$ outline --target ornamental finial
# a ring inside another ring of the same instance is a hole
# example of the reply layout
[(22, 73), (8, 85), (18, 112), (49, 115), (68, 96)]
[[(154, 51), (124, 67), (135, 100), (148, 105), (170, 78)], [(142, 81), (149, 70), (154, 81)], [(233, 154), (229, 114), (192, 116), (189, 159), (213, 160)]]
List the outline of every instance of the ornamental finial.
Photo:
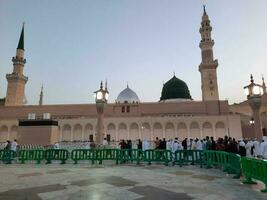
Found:
[(105, 90), (107, 91), (108, 90), (107, 83), (107, 78), (105, 81)]
[(252, 73), (250, 77), (251, 81), (250, 79), (251, 83), (254, 83), (253, 77)]
[(206, 13), (206, 8), (205, 10), (206, 6), (204, 3), (203, 7), (203, 11), (205, 15)]

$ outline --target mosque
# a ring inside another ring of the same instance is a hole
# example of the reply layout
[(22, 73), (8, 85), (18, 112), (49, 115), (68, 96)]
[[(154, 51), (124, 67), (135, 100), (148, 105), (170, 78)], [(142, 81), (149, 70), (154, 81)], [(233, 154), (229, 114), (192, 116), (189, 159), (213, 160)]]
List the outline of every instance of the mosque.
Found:
[[(164, 84), (162, 90), (160, 99), (156, 102), (143, 102), (138, 96), (128, 85), (118, 96), (115, 102), (109, 102), (105, 107), (104, 129), (106, 137), (111, 141), (117, 141), (121, 139), (143, 139), (154, 140), (156, 137), (161, 138), (202, 138), (206, 136), (223, 137), (226, 135), (237, 138), (241, 138), (254, 131), (248, 126), (251, 113), (250, 107), (246, 101), (239, 104), (228, 105), (228, 101), (218, 99), (219, 95), (217, 79), (217, 74), (218, 60), (214, 59), (213, 52), (214, 41), (211, 36), (212, 28), (207, 12), (204, 8), (201, 24), (199, 31), (201, 36), (199, 46), (201, 50), (201, 60), (198, 68), (201, 76), (202, 101), (197, 101), (192, 99), (189, 88), (185, 82), (174, 75), (171, 79)], [(39, 105), (25, 105), (24, 98), (24, 91), (28, 78), (24, 75), (23, 71), (26, 60), (24, 57), (24, 28), (23, 26), (16, 52), (16, 56), (12, 58), (13, 66), (13, 72), (5, 76), (8, 83), (6, 97), (0, 100), (0, 142), (16, 139), (23, 140), (21, 132), (25, 131), (25, 120), (32, 121), (29, 132), (28, 138), (33, 144), (40, 135), (41, 130), (34, 126), (34, 121), (38, 121), (52, 120), (50, 132), (53, 131), (53, 141), (72, 141), (94, 139), (97, 122), (96, 104), (77, 104), (43, 105), (43, 90), (40, 94)], [(266, 103), (263, 103), (262, 112), (266, 114), (267, 108)], [(266, 91), (262, 98), (267, 102)], [(44, 126), (48, 124), (43, 122), (39, 125)]]

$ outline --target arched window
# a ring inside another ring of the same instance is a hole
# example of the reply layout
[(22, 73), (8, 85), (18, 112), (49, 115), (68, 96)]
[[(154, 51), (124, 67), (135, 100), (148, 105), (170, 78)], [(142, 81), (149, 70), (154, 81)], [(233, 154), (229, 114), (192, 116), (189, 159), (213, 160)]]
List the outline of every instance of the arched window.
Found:
[(79, 141), (83, 140), (82, 135), (82, 126), (80, 124), (76, 124), (74, 127), (73, 136), (73, 140), (78, 141)]
[(116, 137), (116, 127), (113, 123), (109, 123), (107, 127), (107, 137), (111, 138), (110, 139), (110, 141), (116, 141), (117, 140)]
[(10, 133), (9, 140), (12, 140), (17, 139), (17, 131), (18, 127), (15, 125), (13, 125), (10, 130)]
[(216, 123), (215, 128), (215, 132), (216, 138), (222, 137), (220, 138), (222, 138), (226, 135), (226, 131), (225, 124), (222, 122), (220, 121)]
[(153, 135), (154, 141), (156, 138), (161, 139), (163, 138), (163, 130), (162, 125), (158, 122), (154, 124), (153, 129)]
[(127, 125), (124, 123), (120, 123), (118, 129), (118, 140), (120, 140), (124, 139), (124, 140), (128, 139), (127, 130)]
[(213, 136), (213, 132), (212, 125), (210, 122), (205, 122), (205, 124), (204, 122), (202, 126), (203, 132), (203, 138), (205, 138), (207, 136), (212, 137)]
[(130, 138), (131, 140), (135, 140), (140, 139), (139, 136), (139, 127), (137, 123), (132, 123), (130, 126)]
[(151, 129), (149, 123), (145, 122), (146, 123), (142, 123), (141, 130), (141, 136), (143, 140), (146, 139), (147, 140), (151, 140), (151, 136), (150, 133)]
[(165, 127), (165, 135), (166, 139), (174, 139), (175, 137), (175, 131), (173, 123), (169, 122), (168, 122)]
[(63, 127), (62, 132), (62, 140), (65, 141), (71, 141), (71, 126), (69, 124), (65, 124)]
[(188, 138), (187, 126), (186, 125), (184, 122), (181, 122), (179, 123), (177, 129), (178, 127), (178, 138), (181, 140), (185, 139), (183, 138)]
[(195, 139), (196, 138), (200, 138), (200, 130), (199, 126), (197, 122), (192, 122), (190, 125), (190, 138)]
[(6, 125), (2, 125), (0, 129), (0, 142), (6, 142), (8, 139), (8, 127)]

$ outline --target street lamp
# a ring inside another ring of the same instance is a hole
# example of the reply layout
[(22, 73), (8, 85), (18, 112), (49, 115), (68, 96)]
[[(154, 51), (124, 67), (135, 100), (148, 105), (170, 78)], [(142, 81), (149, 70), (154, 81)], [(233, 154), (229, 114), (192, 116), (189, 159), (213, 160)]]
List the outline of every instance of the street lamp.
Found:
[(253, 117), (251, 118), (249, 123), (251, 124), (249, 125), (254, 125), (255, 122)]
[(254, 83), (253, 77), (251, 74), (251, 83), (248, 85), (244, 87), (245, 94), (247, 95), (248, 102), (253, 112), (253, 121), (251, 120), (252, 123), (254, 120), (254, 124), (255, 136), (258, 140), (261, 140), (263, 136), (261, 126), (260, 112), (261, 102), (261, 97), (263, 93), (263, 89), (261, 85), (257, 84)]
[(104, 105), (107, 103), (108, 99), (109, 93), (107, 89), (107, 83), (106, 81), (105, 88), (104, 90), (103, 88), (103, 84), (101, 80), (101, 82), (100, 89), (94, 92), (94, 96), (96, 104), (97, 114), (97, 118), (96, 135), (96, 143), (100, 145), (104, 138), (104, 122), (103, 124), (104, 116)]

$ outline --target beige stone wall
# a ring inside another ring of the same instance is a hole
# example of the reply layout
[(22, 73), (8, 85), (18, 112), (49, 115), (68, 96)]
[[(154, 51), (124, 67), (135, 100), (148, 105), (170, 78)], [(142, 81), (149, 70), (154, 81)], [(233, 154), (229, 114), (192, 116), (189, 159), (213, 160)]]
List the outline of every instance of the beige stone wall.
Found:
[[(162, 138), (171, 138), (178, 137), (181, 139), (194, 137), (202, 138), (206, 136), (212, 136), (216, 138), (225, 136), (226, 135), (237, 138), (242, 138), (241, 124), (239, 115), (223, 115), (219, 116), (174, 116), (172, 117), (168, 116), (160, 117), (162, 116), (146, 117), (117, 117), (113, 118), (107, 117), (104, 120), (105, 133), (110, 135), (112, 140), (116, 141), (120, 139), (144, 139), (153, 140), (157, 137)], [(59, 120), (59, 130), (58, 141), (66, 140), (68, 141), (79, 140), (89, 140), (90, 135), (95, 135), (97, 119), (95, 118), (78, 118), (74, 119), (63, 119)], [(12, 128), (17, 127), (17, 121), (1, 121), (0, 138), (3, 142), (7, 139), (11, 139), (12, 132)], [(32, 128), (29, 132), (32, 134), (37, 133), (37, 135), (31, 135), (32, 139), (30, 141), (34, 142), (33, 140), (39, 137), (40, 130), (36, 128)], [(51, 141), (57, 141), (57, 136), (52, 136)], [(16, 135), (16, 131), (13, 131), (13, 135)], [(15, 136), (13, 138), (21, 139)], [(44, 141), (48, 141), (47, 137)]]
[[(128, 104), (130, 107), (130, 113), (122, 113), (121, 108), (125, 104), (116, 104), (110, 103), (105, 106), (105, 116), (110, 117), (127, 117), (142, 116), (167, 115), (199, 115), (203, 116), (216, 115), (223, 114), (224, 115), (229, 113), (227, 101), (211, 101), (207, 102), (197, 101), (191, 101), (187, 102), (167, 102), (169, 103), (161, 102), (141, 103), (137, 105), (135, 104)], [(32, 105), (26, 106), (0, 106), (0, 120), (11, 119), (27, 119), (28, 113), (35, 113), (37, 117), (43, 118), (43, 113), (50, 113), (53, 118), (58, 119), (70, 118), (91, 117), (96, 117), (96, 109), (95, 104), (74, 104), (70, 105), (50, 105), (36, 106)]]
[[(172, 117), (168, 116), (160, 117), (162, 116), (132, 117), (123, 118), (121, 117), (112, 118), (108, 117), (104, 120), (105, 133), (111, 135), (111, 139), (117, 141), (121, 139), (144, 139), (153, 140), (157, 137), (162, 138), (171, 138), (178, 137), (181, 139), (186, 138), (196, 138), (194, 137), (202, 138), (208, 135), (216, 138), (225, 136), (226, 135), (237, 138), (242, 138), (242, 134), (240, 120), (240, 115), (222, 115), (220, 116), (180, 116)], [(79, 119), (65, 119), (59, 121), (60, 131), (60, 140), (68, 139), (73, 140), (87, 140), (90, 134), (94, 135), (96, 128), (96, 119), (81, 118)], [(77, 132), (77, 127), (81, 127), (82, 132), (81, 137), (77, 137)], [(90, 127), (90, 133), (86, 134), (89, 129), (85, 127)]]
[[(185, 138), (196, 137), (201, 138), (207, 136), (222, 137), (225, 135), (232, 135), (238, 138), (242, 138), (240, 120), (239, 115), (229, 115), (228, 105), (227, 101), (212, 101), (204, 102), (192, 101), (190, 102), (171, 102), (165, 103), (159, 102), (151, 103), (129, 104), (110, 104), (106, 105), (104, 113), (105, 113), (104, 126), (105, 124), (105, 133), (111, 135), (111, 140), (128, 139), (145, 139), (152, 140), (157, 137), (162, 138), (172, 138), (176, 137)], [(88, 140), (90, 136), (95, 134), (97, 117), (95, 104), (82, 104), (78, 105), (55, 105), (33, 106), (0, 106), (0, 125), (8, 122), (11, 127), (10, 120), (17, 125), (17, 119), (27, 119), (28, 113), (35, 113), (38, 118), (42, 118), (43, 113), (50, 113), (52, 118), (59, 122), (59, 140), (66, 140), (70, 141), (77, 140)], [(122, 113), (122, 106), (130, 106), (130, 113)], [(10, 127), (6, 133), (3, 128), (3, 135), (10, 135)]]

